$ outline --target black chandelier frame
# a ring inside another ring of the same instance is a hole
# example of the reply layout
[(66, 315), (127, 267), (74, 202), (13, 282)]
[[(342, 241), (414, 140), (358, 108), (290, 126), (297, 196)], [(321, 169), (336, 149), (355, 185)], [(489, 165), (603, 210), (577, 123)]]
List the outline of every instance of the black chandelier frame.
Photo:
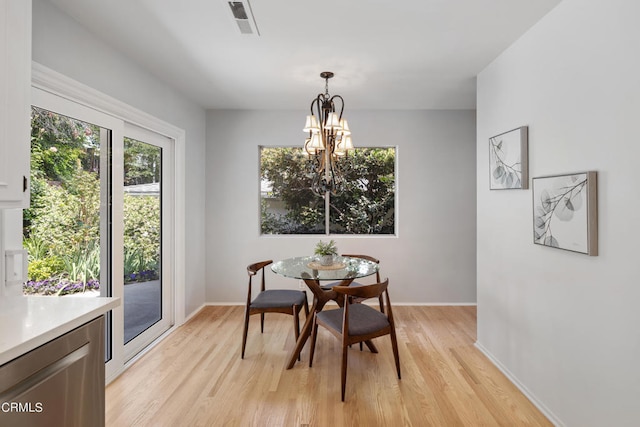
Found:
[(305, 150), (309, 156), (309, 173), (311, 177), (311, 189), (317, 195), (323, 197), (328, 193), (337, 194), (342, 190), (345, 179), (339, 164), (341, 158), (348, 156), (348, 150), (340, 151), (338, 146), (349, 133), (345, 134), (345, 130), (341, 128), (345, 103), (343, 97), (339, 95), (329, 95), (328, 80), (334, 76), (334, 72), (321, 72), (320, 77), (325, 79), (325, 92), (319, 94), (311, 103), (310, 107), (311, 117), (315, 117), (319, 128), (318, 134), (321, 139), (321, 147), (312, 147), (314, 132), (313, 128), (309, 130), (309, 137), (305, 142)]

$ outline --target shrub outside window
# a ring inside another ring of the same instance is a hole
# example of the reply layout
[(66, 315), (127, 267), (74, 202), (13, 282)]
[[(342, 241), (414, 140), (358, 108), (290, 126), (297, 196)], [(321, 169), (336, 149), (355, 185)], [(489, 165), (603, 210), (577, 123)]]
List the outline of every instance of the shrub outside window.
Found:
[(346, 157), (340, 160), (340, 167), (344, 174), (346, 184), (338, 194), (328, 194), (328, 202), (311, 191), (311, 175), (309, 171), (309, 158), (302, 147), (260, 147), (260, 180), (261, 234), (342, 234), (365, 235), (395, 235), (395, 155), (396, 151), (395, 147), (373, 148), (357, 148)]

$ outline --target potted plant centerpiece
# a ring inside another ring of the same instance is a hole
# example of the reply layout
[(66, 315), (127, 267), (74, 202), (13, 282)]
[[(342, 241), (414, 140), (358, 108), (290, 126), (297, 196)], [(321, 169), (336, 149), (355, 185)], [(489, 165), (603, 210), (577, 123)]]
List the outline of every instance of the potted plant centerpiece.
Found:
[(321, 265), (328, 266), (332, 265), (334, 261), (334, 258), (337, 254), (337, 248), (334, 240), (330, 240), (327, 244), (321, 240), (316, 245), (314, 254), (318, 256), (318, 260)]

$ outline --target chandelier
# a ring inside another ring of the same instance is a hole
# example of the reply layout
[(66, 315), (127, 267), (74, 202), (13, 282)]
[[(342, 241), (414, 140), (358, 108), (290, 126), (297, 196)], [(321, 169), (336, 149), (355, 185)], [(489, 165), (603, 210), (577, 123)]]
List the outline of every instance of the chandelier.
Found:
[[(312, 179), (311, 189), (316, 195), (323, 196), (328, 192), (336, 194), (340, 191), (344, 183), (344, 178), (339, 162), (342, 158), (346, 158), (349, 150), (353, 149), (349, 128), (346, 119), (342, 118), (344, 107), (344, 99), (339, 95), (330, 96), (328, 88), (328, 80), (334, 76), (334, 72), (322, 72), (319, 76), (325, 80), (325, 93), (320, 93), (311, 103), (311, 115), (307, 116), (303, 131), (308, 133), (308, 137), (305, 141), (304, 148), (309, 156), (309, 173)], [(336, 107), (336, 103), (339, 103), (339, 112)]]

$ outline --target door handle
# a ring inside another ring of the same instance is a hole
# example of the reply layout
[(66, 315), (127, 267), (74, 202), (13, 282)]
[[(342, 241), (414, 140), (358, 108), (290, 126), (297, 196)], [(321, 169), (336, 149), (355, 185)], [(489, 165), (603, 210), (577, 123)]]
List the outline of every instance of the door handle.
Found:
[[(28, 271), (28, 254), (26, 250), (5, 250), (5, 266), (6, 264), (5, 279), (6, 285), (16, 285), (21, 284), (27, 281)], [(16, 269), (16, 257), (21, 256), (21, 266)]]

